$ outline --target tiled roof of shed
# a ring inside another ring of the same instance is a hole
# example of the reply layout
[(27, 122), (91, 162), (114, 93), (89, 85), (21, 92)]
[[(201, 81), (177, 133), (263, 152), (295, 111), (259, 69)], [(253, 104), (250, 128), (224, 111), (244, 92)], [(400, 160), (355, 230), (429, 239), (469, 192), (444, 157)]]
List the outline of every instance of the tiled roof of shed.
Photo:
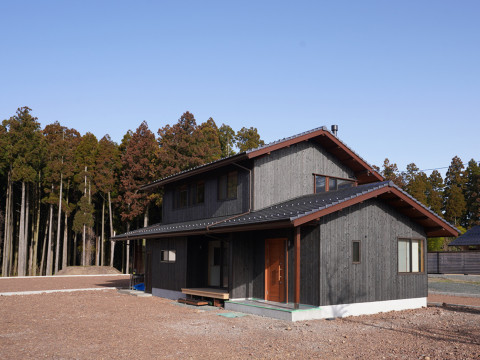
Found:
[(446, 222), (412, 197), (401, 190), (390, 181), (382, 181), (339, 190), (322, 193), (306, 195), (255, 211), (241, 215), (227, 216), (196, 220), (178, 223), (166, 224), (158, 224), (147, 227), (116, 236), (115, 240), (139, 239), (146, 237), (166, 236), (169, 234), (183, 234), (188, 235), (189, 232), (207, 232), (207, 230), (219, 230), (237, 226), (239, 232), (243, 226), (266, 224), (272, 224), (276, 222), (284, 222), (287, 224), (301, 218), (332, 207), (358, 197), (386, 187), (394, 188), (400, 191), (411, 199), (415, 201), (417, 205), (430, 212), (432, 216), (443, 222)]
[(477, 225), (472, 228), (451, 242), (450, 241), (449, 246), (471, 246), (480, 245), (480, 225)]

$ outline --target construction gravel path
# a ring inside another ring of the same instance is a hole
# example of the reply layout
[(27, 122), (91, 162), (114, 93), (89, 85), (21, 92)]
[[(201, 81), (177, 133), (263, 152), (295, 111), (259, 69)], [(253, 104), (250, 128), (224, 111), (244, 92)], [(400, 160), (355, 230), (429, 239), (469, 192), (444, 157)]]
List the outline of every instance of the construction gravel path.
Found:
[[(431, 307), (422, 309), (332, 320), (321, 320), (292, 323), (250, 315), (233, 318), (222, 317), (218, 314), (236, 315), (230, 312), (212, 307), (198, 308), (179, 304), (173, 301), (155, 297), (144, 298), (121, 294), (114, 290), (104, 290), (32, 295), (0, 296), (0, 359), (36, 359), (40, 358), (61, 359), (228, 359), (236, 358), (275, 359), (281, 358), (366, 359), (480, 359), (480, 311), (474, 308)], [(93, 285), (109, 283), (95, 279)], [(75, 283), (77, 278), (69, 278)]]

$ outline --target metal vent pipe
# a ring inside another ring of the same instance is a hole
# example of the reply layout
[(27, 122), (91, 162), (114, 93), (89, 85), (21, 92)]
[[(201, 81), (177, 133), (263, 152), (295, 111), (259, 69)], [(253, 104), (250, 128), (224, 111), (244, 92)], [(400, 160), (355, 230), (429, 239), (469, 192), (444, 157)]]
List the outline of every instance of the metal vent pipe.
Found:
[(332, 125), (331, 127), (331, 131), (334, 136), (337, 136), (338, 129), (338, 125)]

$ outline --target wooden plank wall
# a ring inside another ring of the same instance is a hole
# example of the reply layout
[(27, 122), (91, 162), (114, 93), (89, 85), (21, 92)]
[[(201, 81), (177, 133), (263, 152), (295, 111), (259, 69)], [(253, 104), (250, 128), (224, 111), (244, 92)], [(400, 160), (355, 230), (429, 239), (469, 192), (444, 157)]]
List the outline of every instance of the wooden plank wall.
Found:
[(254, 200), (253, 209), (256, 210), (293, 198), (304, 195), (313, 193), (313, 173), (321, 174), (344, 178), (353, 177), (353, 172), (338, 161), (335, 157), (328, 153), (317, 144), (309, 141), (300, 143), (275, 151), (268, 155), (255, 159), (254, 166)]
[[(181, 288), (186, 286), (187, 248), (187, 237), (178, 237), (176, 238), (171, 238), (147, 240), (147, 252), (152, 252), (152, 287), (155, 288), (179, 291)], [(161, 250), (176, 250), (176, 261), (173, 263), (160, 262)]]
[(428, 259), (427, 272), (433, 274), (480, 274), (480, 251), (463, 251), (459, 252), (428, 252)]
[[(319, 251), (320, 255), (319, 270), (320, 274), (319, 285), (319, 302), (311, 305), (327, 305), (423, 297), (427, 297), (427, 273), (407, 274), (398, 274), (398, 237), (425, 238), (423, 229), (379, 200), (372, 199), (321, 219)], [(361, 244), (361, 264), (352, 264), (352, 240), (359, 240)], [(306, 295), (307, 300), (314, 302), (315, 298)]]
[[(196, 177), (191, 179), (187, 182), (205, 180), (205, 203), (178, 209), (173, 209), (173, 201), (175, 188), (182, 185), (182, 182), (166, 185), (163, 200), (163, 209), (162, 222), (166, 224), (207, 218), (212, 217), (230, 215), (236, 214), (248, 211), (249, 201), (249, 172), (233, 165), (222, 170), (213, 171), (208, 173), (207, 177)], [(238, 171), (238, 188), (237, 199), (227, 200), (222, 201), (218, 200), (217, 189), (218, 176), (229, 171)]]

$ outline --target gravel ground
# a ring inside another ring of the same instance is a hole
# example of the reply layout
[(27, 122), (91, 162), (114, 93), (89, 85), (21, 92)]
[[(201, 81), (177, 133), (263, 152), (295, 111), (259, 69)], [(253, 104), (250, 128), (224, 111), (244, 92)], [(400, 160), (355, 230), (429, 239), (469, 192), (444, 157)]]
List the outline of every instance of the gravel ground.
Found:
[[(292, 323), (250, 315), (229, 319), (218, 314), (233, 314), (213, 307), (198, 308), (179, 304), (173, 301), (155, 297), (141, 298), (109, 290), (31, 295), (0, 296), (0, 359), (152, 359), (184, 358), (205, 359), (256, 358), (276, 359), (283, 358), (363, 359), (480, 359), (480, 309), (470, 308), (438, 307), (332, 320), (321, 320)], [(18, 283), (0, 281), (0, 285), (10, 291), (25, 287), (25, 280), (36, 280), (37, 287), (76, 288), (87, 288), (129, 280), (116, 277), (62, 277), (56, 278), (16, 279)], [(480, 298), (451, 297), (431, 295), (428, 301), (477, 305)]]
[(476, 275), (429, 275), (428, 282), (430, 292), (454, 293), (459, 294), (471, 294), (480, 296), (480, 276)]
[(173, 301), (155, 297), (143, 298), (120, 294), (112, 290), (0, 297), (0, 359), (35, 359), (40, 358), (65, 359), (108, 359), (193, 358), (197, 359), (260, 358), (391, 359), (480, 359), (480, 311), (472, 310), (463, 311), (447, 308), (432, 308), (389, 313), (332, 320), (321, 320), (291, 323), (250, 315), (237, 318), (226, 318), (217, 314), (228, 313), (223, 309), (205, 310), (188, 306), (181, 306)]

